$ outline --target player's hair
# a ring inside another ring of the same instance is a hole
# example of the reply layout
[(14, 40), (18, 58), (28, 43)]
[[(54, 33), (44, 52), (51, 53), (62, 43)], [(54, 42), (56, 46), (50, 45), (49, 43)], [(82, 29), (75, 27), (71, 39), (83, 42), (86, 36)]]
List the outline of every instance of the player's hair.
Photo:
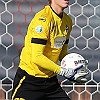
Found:
[(51, 1), (53, 0), (48, 0), (49, 4), (51, 4)]

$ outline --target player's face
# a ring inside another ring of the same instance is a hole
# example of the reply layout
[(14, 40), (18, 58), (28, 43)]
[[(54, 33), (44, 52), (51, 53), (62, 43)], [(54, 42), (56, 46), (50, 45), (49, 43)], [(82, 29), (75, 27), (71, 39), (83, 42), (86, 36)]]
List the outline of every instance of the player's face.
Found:
[(55, 4), (62, 8), (67, 8), (69, 4), (69, 0), (52, 0), (56, 3)]

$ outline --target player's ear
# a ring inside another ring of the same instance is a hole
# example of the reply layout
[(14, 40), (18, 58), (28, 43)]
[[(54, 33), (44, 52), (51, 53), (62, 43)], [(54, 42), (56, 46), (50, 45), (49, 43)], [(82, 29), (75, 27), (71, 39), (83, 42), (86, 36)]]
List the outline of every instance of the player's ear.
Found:
[(52, 0), (48, 0), (48, 3), (51, 4)]

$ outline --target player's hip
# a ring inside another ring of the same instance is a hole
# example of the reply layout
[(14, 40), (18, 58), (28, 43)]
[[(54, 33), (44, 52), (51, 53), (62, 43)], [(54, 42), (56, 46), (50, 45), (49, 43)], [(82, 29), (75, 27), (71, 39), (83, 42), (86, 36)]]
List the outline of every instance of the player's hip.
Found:
[(23, 93), (25, 96), (24, 92), (25, 94), (25, 91), (47, 91), (48, 87), (54, 86), (55, 84), (55, 87), (58, 83), (58, 80), (56, 76), (55, 76), (51, 78), (47, 78), (35, 77), (28, 74), (23, 70), (20, 68), (19, 67), (15, 76), (13, 87), (13, 91), (12, 98), (13, 98), (19, 95), (20, 96), (22, 96)]

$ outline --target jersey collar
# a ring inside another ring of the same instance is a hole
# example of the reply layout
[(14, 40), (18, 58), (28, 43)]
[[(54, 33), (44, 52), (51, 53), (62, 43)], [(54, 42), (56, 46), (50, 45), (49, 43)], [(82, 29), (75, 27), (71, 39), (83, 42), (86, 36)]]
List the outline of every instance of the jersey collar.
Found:
[(58, 17), (62, 19), (63, 17), (63, 13), (59, 15), (59, 14), (56, 13), (50, 5), (49, 5), (52, 10)]

